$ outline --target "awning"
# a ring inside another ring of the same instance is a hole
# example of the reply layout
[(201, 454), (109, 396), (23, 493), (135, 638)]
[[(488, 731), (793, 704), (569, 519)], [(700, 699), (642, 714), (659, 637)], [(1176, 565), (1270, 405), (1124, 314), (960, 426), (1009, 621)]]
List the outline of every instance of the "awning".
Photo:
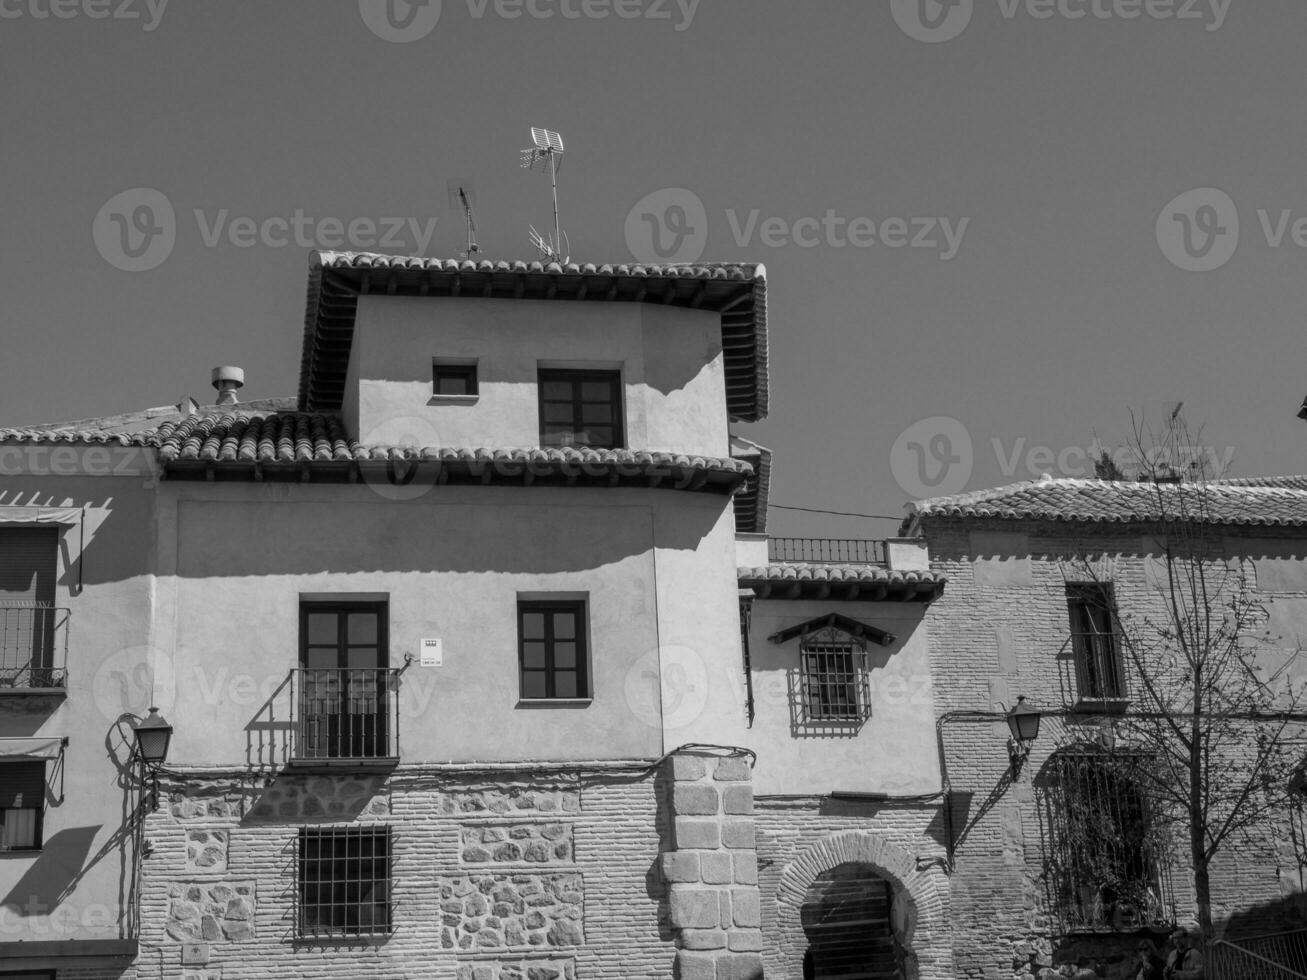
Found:
[(33, 523), (71, 525), (77, 525), (82, 519), (82, 508), (57, 508), (53, 507), (0, 505), (0, 524), (11, 523), (29, 524)]
[(67, 736), (61, 737), (8, 737), (0, 738), (0, 761), (45, 761), (57, 759), (62, 755), (68, 741)]
[(896, 640), (896, 636), (878, 627), (835, 613), (815, 618), (779, 631), (767, 637), (772, 643), (777, 644), (824, 629), (832, 628), (858, 639), (868, 639), (882, 646), (891, 646)]

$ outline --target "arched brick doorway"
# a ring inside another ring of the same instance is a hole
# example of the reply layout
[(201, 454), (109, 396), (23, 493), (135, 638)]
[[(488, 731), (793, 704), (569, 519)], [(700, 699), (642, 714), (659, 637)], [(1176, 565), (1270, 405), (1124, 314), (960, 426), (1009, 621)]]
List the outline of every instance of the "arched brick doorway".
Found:
[(953, 980), (951, 940), (944, 919), (944, 904), (936, 883), (939, 868), (918, 869), (915, 855), (872, 832), (849, 831), (828, 835), (809, 846), (784, 868), (775, 895), (783, 959), (781, 976), (798, 980), (803, 976), (804, 956), (810, 945), (804, 926), (804, 906), (812, 887), (826, 874), (847, 865), (861, 866), (866, 873), (885, 882), (890, 892), (889, 915), (891, 932), (901, 960), (903, 980)]
[(799, 913), (807, 942), (804, 967), (804, 980), (902, 980), (902, 955), (892, 924), (892, 884), (865, 864), (848, 863), (820, 873), (808, 889)]

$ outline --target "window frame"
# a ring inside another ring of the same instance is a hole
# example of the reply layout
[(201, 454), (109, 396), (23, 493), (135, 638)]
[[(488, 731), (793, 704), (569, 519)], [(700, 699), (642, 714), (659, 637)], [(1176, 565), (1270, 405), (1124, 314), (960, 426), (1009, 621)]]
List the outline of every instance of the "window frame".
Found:
[(1076, 695), (1079, 702), (1123, 702), (1128, 696), (1120, 628), (1114, 587), (1111, 582), (1066, 582), (1065, 587), (1071, 647), (1076, 675)]
[[(518, 694), (520, 703), (554, 703), (589, 702), (594, 698), (589, 658), (590, 654), (588, 603), (585, 598), (531, 598), (519, 597), (517, 601), (517, 625), (519, 684)], [(553, 635), (554, 629), (553, 616), (561, 612), (572, 613), (575, 617), (574, 642), (577, 647), (574, 668), (560, 668), (555, 665), (553, 643), (558, 642)], [(526, 638), (524, 618), (528, 613), (539, 613), (545, 616), (545, 635), (541, 641), (545, 644), (545, 662), (542, 668), (527, 668), (525, 652)], [(555, 673), (560, 671), (574, 671), (577, 676), (576, 694), (570, 695), (555, 694), (556, 682)], [(545, 681), (545, 692), (543, 696), (527, 695), (526, 676), (529, 669), (531, 673), (543, 673)]]
[[(582, 369), (537, 367), (537, 402), (540, 445), (546, 448), (625, 449), (624, 386), (621, 369)], [(613, 439), (611, 445), (599, 445), (591, 443), (579, 444), (574, 436), (587, 430), (583, 417), (585, 404), (602, 404), (598, 402), (587, 402), (581, 395), (583, 383), (605, 382), (609, 385), (611, 398), (610, 423), (604, 423), (613, 429)], [(545, 397), (546, 382), (567, 382), (573, 385), (571, 404), (572, 410), (571, 433), (573, 439), (566, 442), (550, 442), (548, 427), (552, 424), (545, 421), (545, 403), (560, 404), (562, 403)]]
[[(392, 699), (389, 598), (309, 598), (302, 596), (299, 601), (299, 643), (298, 666), (302, 679), (297, 697), (294, 731), (296, 759), (302, 762), (317, 760), (348, 760), (358, 764), (395, 757), (391, 752), (398, 735), (398, 719)], [(331, 614), (337, 618), (336, 665), (329, 667), (310, 667), (308, 661), (309, 647), (324, 648), (327, 643), (310, 644), (309, 616), (315, 614)], [(370, 613), (376, 616), (376, 638), (372, 644), (349, 643), (349, 616), (356, 613)], [(318, 686), (310, 686), (308, 670), (332, 670), (340, 675), (334, 680), (327, 678), (325, 688), (336, 693), (332, 700), (340, 702), (337, 710), (309, 711), (309, 704), (323, 705)], [(376, 649), (377, 662), (371, 667), (350, 667), (348, 661), (350, 648)], [(356, 710), (359, 701), (373, 703), (373, 710)]]
[[(395, 853), (393, 828), (388, 823), (357, 826), (301, 826), (296, 837), (295, 870), (295, 898), (296, 902), (295, 935), (298, 941), (351, 940), (390, 936), (395, 932), (393, 890), (396, 877), (394, 873)], [(322, 888), (362, 889), (369, 882), (373, 887), (381, 883), (385, 894), (379, 899), (364, 903), (361, 895), (353, 902), (336, 902), (334, 890), (327, 902), (321, 901)], [(320, 848), (328, 843), (335, 845), (344, 844), (345, 856), (314, 857), (318, 871), (330, 864), (331, 877), (324, 883), (322, 877), (309, 878), (310, 859), (306, 846), (312, 838)], [(350, 839), (372, 839), (374, 849), (372, 855), (351, 857), (348, 853)], [(384, 910), (384, 922), (363, 926), (361, 914), (363, 909)], [(354, 926), (335, 924), (334, 915), (347, 918), (351, 910), (357, 920)], [(319, 901), (308, 902), (308, 891), (315, 885), (318, 889)], [(362, 873), (364, 860), (371, 862), (372, 876), (365, 878)], [(334, 877), (339, 864), (347, 865), (346, 874), (340, 878)], [(326, 928), (322, 928), (323, 909), (332, 920)], [(384, 853), (378, 856), (375, 847), (378, 840), (384, 842)], [(317, 912), (314, 926), (309, 926), (310, 912)], [(384, 872), (384, 877), (376, 877), (377, 861)], [(348, 868), (351, 861), (360, 862), (355, 868)]]
[(47, 774), (45, 761), (25, 760), (16, 761), (0, 761), (0, 772), (6, 767), (33, 767), (39, 770), (40, 797), (36, 806), (12, 807), (0, 806), (0, 827), (4, 825), (5, 815), (10, 812), (25, 812), (30, 811), (34, 814), (33, 845), (18, 847), (7, 847), (0, 843), (0, 855), (19, 855), (40, 853), (44, 848), (44, 830), (45, 790)]
[[(465, 399), (479, 396), (478, 363), (473, 361), (432, 358), (432, 397), (439, 399)], [(443, 392), (439, 389), (442, 378), (460, 378), (465, 381), (467, 390), (462, 392)]]
[[(801, 704), (804, 722), (810, 724), (859, 725), (869, 720), (871, 709), (866, 644), (859, 638), (824, 630), (803, 637), (800, 643)], [(819, 658), (842, 657), (848, 656), (848, 669), (832, 672), (828, 667), (821, 669)], [(830, 695), (837, 686), (845, 688), (845, 699), (849, 701), (848, 690), (852, 691), (851, 703), (844, 705), (833, 704)], [(835, 710), (844, 707), (845, 711)]]

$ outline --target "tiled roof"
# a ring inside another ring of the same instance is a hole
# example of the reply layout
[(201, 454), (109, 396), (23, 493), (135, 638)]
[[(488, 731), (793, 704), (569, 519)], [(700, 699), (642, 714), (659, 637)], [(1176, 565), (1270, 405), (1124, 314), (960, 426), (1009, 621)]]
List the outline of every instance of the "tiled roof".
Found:
[(311, 466), (332, 468), (344, 473), (358, 465), (405, 463), (427, 465), (452, 480), (473, 479), (480, 482), (612, 484), (622, 482), (696, 490), (734, 491), (754, 470), (745, 460), (658, 452), (561, 448), (464, 448), (363, 445), (348, 434), (339, 415), (333, 413), (210, 411), (169, 418), (148, 431), (113, 433), (92, 426), (80, 429), (0, 429), (0, 441), (47, 443), (87, 443), (143, 446), (158, 449), (160, 460), (173, 472), (219, 467), (233, 472), (261, 467)]
[(856, 598), (864, 600), (917, 598), (927, 601), (941, 595), (947, 580), (945, 575), (931, 571), (915, 571), (895, 570), (876, 565), (840, 565), (789, 562), (757, 567), (741, 567), (736, 571), (740, 588), (752, 589), (761, 597), (807, 597), (815, 593), (829, 592), (833, 598)]
[(513, 298), (664, 303), (720, 313), (728, 408), (732, 420), (755, 421), (767, 416), (768, 396), (766, 273), (763, 264), (702, 264), (684, 265), (594, 264), (450, 260), (365, 253), (323, 251), (312, 254), (310, 264), (298, 407), (308, 412), (340, 409), (359, 294), (374, 292), (403, 295)]
[(923, 518), (1034, 520), (1098, 523), (1143, 524), (1182, 519), (1216, 525), (1307, 526), (1307, 479), (1300, 477), (1270, 477), (1196, 483), (1151, 483), (1047, 478), (998, 488), (924, 500), (908, 506), (910, 516), (904, 526), (910, 529)]
[(735, 497), (736, 530), (743, 533), (766, 533), (770, 482), (772, 463), (772, 453), (769, 449), (742, 437), (731, 434), (731, 457), (749, 462), (753, 468), (753, 473)]

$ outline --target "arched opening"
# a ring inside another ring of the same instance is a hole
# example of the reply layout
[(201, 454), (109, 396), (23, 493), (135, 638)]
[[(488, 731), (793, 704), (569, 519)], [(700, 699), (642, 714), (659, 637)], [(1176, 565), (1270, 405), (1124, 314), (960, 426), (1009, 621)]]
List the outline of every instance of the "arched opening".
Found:
[(814, 980), (900, 980), (904, 977), (902, 953), (893, 926), (893, 890), (891, 882), (863, 863), (845, 863), (818, 874), (806, 891), (800, 910), (800, 920), (807, 943), (804, 960), (804, 977)]

